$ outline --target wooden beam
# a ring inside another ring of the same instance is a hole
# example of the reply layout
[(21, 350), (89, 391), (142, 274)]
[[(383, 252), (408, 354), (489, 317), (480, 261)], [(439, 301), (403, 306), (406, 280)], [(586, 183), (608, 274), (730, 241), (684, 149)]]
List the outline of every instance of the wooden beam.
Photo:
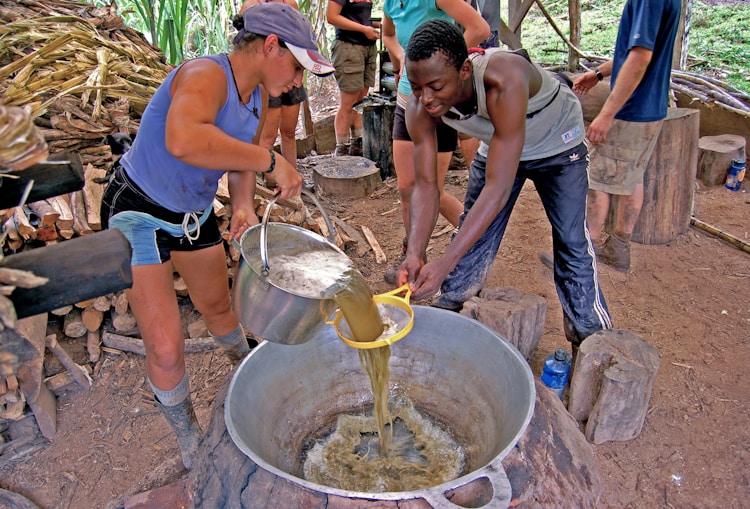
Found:
[(131, 250), (129, 243), (120, 231), (114, 229), (99, 232), (41, 248), (33, 249), (5, 257), (0, 263), (0, 267), (6, 267), (30, 271), (37, 276), (49, 278), (49, 283), (33, 288), (17, 288), (9, 297), (14, 304), (19, 318), (46, 312), (84, 300), (115, 292), (132, 286), (132, 273), (130, 264)]
[(26, 169), (20, 171), (5, 173), (4, 178), (0, 178), (0, 209), (10, 208), (17, 205), (29, 181), (33, 180), (34, 184), (26, 201), (29, 203), (83, 189), (84, 183), (84, 174), (79, 156), (74, 153), (59, 153), (50, 156), (46, 162), (35, 164)]

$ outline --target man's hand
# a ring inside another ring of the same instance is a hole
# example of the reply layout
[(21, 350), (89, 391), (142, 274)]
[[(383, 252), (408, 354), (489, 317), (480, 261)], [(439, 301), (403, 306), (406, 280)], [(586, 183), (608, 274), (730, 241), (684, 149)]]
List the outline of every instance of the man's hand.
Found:
[(576, 94), (584, 95), (591, 89), (599, 82), (598, 78), (594, 72), (589, 71), (579, 76), (574, 82), (573, 85), (573, 89)]
[(419, 272), (419, 274), (415, 281), (410, 283), (410, 287), (412, 291), (412, 299), (417, 300), (423, 300), (435, 296), (440, 289), (441, 285), (447, 274), (440, 265), (440, 259), (435, 261), (425, 264)]
[(605, 116), (600, 114), (592, 121), (587, 130), (587, 139), (594, 145), (600, 145), (606, 142), (606, 137), (613, 123), (613, 118)]

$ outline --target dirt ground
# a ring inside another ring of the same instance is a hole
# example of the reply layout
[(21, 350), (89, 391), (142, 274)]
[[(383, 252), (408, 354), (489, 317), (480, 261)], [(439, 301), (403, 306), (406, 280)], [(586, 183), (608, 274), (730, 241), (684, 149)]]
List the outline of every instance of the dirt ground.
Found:
[[(750, 380), (746, 375), (750, 357), (750, 254), (693, 227), (666, 245), (634, 245), (631, 273), (625, 275), (600, 264), (600, 281), (616, 327), (631, 331), (659, 348), (661, 364), (642, 433), (633, 440), (593, 446), (602, 490), (601, 508), (661, 508), (746, 507), (750, 494), (750, 430)], [(164, 479), (182, 475), (177, 469), (166, 475), (179, 453), (174, 435), (154, 405), (145, 377), (143, 357), (132, 353), (105, 353), (105, 359), (88, 390), (71, 387), (58, 395), (57, 434), (34, 451), (17, 458), (0, 455), (0, 488), (20, 493), (44, 508), (102, 508), (117, 497), (149, 486), (148, 476)], [(544, 334), (530, 361), (532, 370), (538, 377), (544, 358), (559, 347), (568, 347), (562, 328), (562, 314), (552, 280), (552, 271), (538, 261), (538, 252), (551, 247), (551, 231), (534, 188), (528, 183), (521, 195), (487, 286), (513, 286), (548, 299), (548, 309)], [(398, 256), (404, 234), (394, 180), (388, 180), (371, 197), (354, 200), (322, 201), (329, 211), (354, 226), (370, 226), (389, 260), (377, 265), (372, 250), (362, 257), (351, 255), (375, 294), (390, 290), (381, 276)], [(697, 187), (694, 216), (748, 243), (750, 237), (750, 182), (741, 192), (732, 192), (722, 187)], [(231, 371), (231, 365), (218, 350), (186, 355), (198, 420), (207, 426), (216, 391)], [(455, 197), (464, 198), (466, 170), (450, 170), (447, 188)], [(438, 256), (450, 239), (441, 217), (428, 256)], [(81, 363), (86, 362), (85, 339), (62, 339), (63, 346)]]

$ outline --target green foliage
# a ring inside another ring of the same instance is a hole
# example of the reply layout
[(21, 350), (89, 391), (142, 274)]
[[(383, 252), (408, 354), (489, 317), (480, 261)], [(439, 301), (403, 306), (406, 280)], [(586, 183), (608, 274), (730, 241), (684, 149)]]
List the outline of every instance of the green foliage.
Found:
[[(742, 2), (731, 5), (720, 5), (714, 6), (695, 0), (693, 7), (689, 37), (688, 58), (688, 70), (711, 74), (746, 92), (750, 92), (750, 4)], [(612, 56), (620, 17), (625, 0), (581, 0), (581, 38), (580, 49), (588, 55), (608, 58)], [(538, 7), (534, 5), (524, 21), (521, 32), (523, 45), (534, 59), (548, 66), (566, 66), (568, 57), (568, 47), (551, 27)], [(542, 2), (557, 25), (568, 38), (569, 34), (568, 7), (567, 0), (549, 0)]]

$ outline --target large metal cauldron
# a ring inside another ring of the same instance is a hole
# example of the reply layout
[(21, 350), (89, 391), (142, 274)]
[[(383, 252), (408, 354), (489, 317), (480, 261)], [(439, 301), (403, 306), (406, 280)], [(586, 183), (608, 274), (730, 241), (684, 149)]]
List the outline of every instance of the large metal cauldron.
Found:
[(480, 478), (487, 478), (492, 484), (494, 495), (487, 507), (507, 507), (511, 496), (510, 485), (501, 463), (523, 434), (533, 414), (535, 397), (533, 376), (528, 365), (516, 348), (483, 324), (454, 312), (415, 305), (414, 327), (410, 334), (391, 348), (391, 392), (406, 395), (421, 412), (450, 430), (464, 449), (466, 460), (465, 473), (459, 478), (427, 489), (399, 492), (367, 493), (337, 489), (304, 480), (301, 475), (304, 449), (307, 440), (317, 431), (328, 430), (341, 412), (359, 414), (373, 403), (369, 380), (360, 365), (357, 352), (340, 341), (332, 327), (322, 328), (310, 341), (292, 348), (264, 342), (243, 360), (232, 379), (225, 402), (225, 420), (230, 436), (238, 448), (264, 469), (312, 490), (344, 497), (394, 501), (422, 498), (436, 508), (456, 507), (443, 495), (448, 491)]

